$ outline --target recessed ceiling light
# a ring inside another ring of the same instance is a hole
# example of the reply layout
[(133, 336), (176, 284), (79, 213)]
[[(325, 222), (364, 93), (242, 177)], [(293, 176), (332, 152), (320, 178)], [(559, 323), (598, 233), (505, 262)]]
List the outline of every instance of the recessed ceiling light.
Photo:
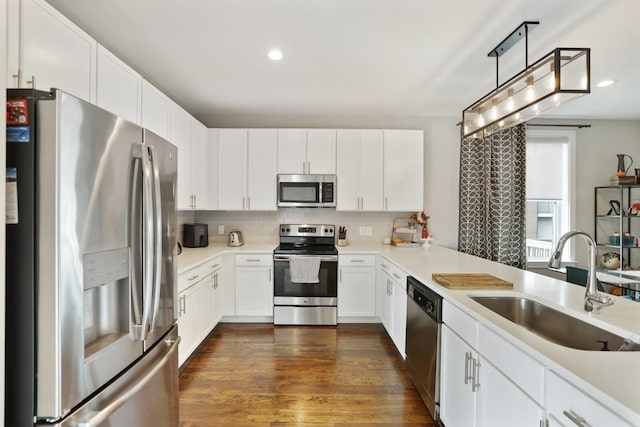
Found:
[(268, 53), (269, 60), (270, 59), (274, 61), (278, 61), (282, 59), (283, 57), (283, 55), (281, 51), (276, 49), (272, 50)]
[(601, 88), (604, 87), (610, 86), (614, 84), (616, 82), (613, 80), (604, 80), (597, 83), (597, 87)]

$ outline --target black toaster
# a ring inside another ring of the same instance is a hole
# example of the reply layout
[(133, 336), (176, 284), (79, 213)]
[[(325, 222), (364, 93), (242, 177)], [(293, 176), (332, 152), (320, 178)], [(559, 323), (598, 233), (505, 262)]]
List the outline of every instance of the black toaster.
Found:
[(186, 247), (193, 248), (204, 247), (208, 246), (208, 224), (203, 224), (195, 223), (193, 224), (183, 224), (183, 246)]

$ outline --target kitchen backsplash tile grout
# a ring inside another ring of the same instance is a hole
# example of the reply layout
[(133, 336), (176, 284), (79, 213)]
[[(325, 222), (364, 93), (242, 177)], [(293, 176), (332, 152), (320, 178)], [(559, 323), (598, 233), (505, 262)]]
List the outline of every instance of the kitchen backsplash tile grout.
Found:
[[(227, 243), (228, 232), (235, 230), (242, 231), (245, 242), (251, 243), (272, 242), (276, 243), (278, 239), (278, 226), (282, 223), (332, 224), (336, 226), (345, 226), (347, 230), (347, 241), (354, 243), (361, 243), (382, 242), (385, 237), (390, 237), (392, 225), (394, 218), (408, 218), (412, 212), (337, 212), (333, 209), (303, 208), (282, 208), (277, 211), (265, 212), (225, 211), (178, 211), (179, 238), (182, 239), (182, 223), (206, 223), (209, 227), (209, 242), (213, 244)], [(361, 236), (358, 229), (362, 226), (371, 227), (371, 236)], [(224, 226), (224, 234), (217, 234), (219, 224)]]

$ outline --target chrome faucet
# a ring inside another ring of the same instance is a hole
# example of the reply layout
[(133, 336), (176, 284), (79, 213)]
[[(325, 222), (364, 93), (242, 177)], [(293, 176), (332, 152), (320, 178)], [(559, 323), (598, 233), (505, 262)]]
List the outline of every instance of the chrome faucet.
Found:
[(572, 237), (579, 236), (587, 243), (589, 256), (587, 279), (584, 303), (584, 307), (585, 311), (590, 312), (594, 309), (594, 303), (597, 310), (605, 306), (612, 305), (614, 302), (610, 296), (598, 292), (597, 287), (597, 278), (596, 274), (597, 256), (596, 257), (597, 249), (596, 244), (592, 237), (586, 233), (581, 231), (569, 231), (562, 236), (559, 240), (555, 250), (550, 259), (548, 264), (550, 268), (560, 268), (561, 256), (565, 243)]

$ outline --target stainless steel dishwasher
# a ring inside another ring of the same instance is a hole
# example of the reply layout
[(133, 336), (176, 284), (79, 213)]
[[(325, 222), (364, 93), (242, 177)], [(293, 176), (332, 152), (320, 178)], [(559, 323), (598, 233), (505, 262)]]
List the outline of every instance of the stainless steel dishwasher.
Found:
[(406, 338), (406, 365), (411, 378), (422, 400), (434, 419), (439, 420), (439, 380), (440, 358), (440, 332), (442, 320), (442, 297), (428, 288), (413, 277), (407, 276), (407, 315)]

